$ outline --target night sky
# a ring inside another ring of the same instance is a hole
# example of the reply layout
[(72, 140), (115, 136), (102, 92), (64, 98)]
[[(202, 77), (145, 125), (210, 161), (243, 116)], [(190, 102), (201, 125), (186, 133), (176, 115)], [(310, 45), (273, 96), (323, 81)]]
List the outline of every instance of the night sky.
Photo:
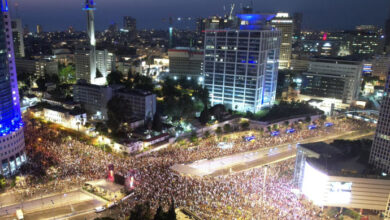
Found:
[[(254, 10), (261, 12), (273, 12), (277, 11), (298, 12), (302, 12), (304, 16), (303, 28), (310, 29), (326, 29), (330, 30), (341, 29), (353, 29), (356, 25), (363, 24), (373, 24), (383, 26), (384, 22), (390, 11), (390, 0), (254, 0)], [(118, 23), (119, 27), (122, 27), (122, 17), (126, 15), (136, 17), (138, 28), (154, 28), (159, 29), (168, 27), (168, 23), (163, 21), (163, 18), (174, 17), (182, 17), (189, 16), (194, 17), (216, 15), (222, 15), (224, 12), (223, 6), (226, 5), (226, 9), (230, 11), (230, 3), (235, 2), (237, 6), (248, 3), (251, 1), (225, 0), (96, 0), (97, 6), (97, 10), (95, 16), (97, 30), (103, 30), (110, 24), (114, 22)], [(11, 12), (13, 17), (20, 17), (23, 23), (28, 25), (31, 31), (35, 31), (36, 24), (41, 24), (46, 31), (65, 30), (68, 26), (72, 26), (77, 30), (85, 29), (86, 23), (85, 13), (81, 9), (83, 0), (8, 0), (11, 6)], [(13, 6), (16, 2), (19, 6), (16, 12)]]

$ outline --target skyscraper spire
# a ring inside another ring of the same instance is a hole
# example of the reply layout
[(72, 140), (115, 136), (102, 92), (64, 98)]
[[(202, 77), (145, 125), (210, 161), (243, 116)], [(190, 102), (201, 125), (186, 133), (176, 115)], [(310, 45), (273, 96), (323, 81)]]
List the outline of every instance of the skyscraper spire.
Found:
[(1, 10), (4, 12), (8, 12), (9, 8), (8, 10), (8, 4), (7, 0), (1, 0)]

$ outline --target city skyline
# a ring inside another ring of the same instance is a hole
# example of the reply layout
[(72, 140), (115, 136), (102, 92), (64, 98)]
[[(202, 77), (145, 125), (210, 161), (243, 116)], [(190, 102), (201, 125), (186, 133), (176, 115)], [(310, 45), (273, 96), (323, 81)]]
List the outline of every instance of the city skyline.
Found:
[[(105, 2), (97, 0), (96, 21), (96, 29), (100, 31), (106, 29), (109, 24), (116, 23), (121, 27), (123, 22), (123, 16), (131, 16), (137, 18), (137, 26), (141, 28), (152, 29), (165, 29), (168, 25), (168, 17), (191, 17), (193, 18), (224, 14), (224, 5), (229, 12), (231, 3), (236, 3), (236, 8), (235, 13), (239, 12), (240, 5), (246, 5), (251, 1), (237, 1), (225, 2), (220, 0), (208, 1), (203, 0), (197, 1), (182, 2), (175, 0), (169, 0), (162, 2), (150, 0), (135, 0), (131, 1), (117, 0), (113, 0), (109, 2)], [(353, 29), (356, 25), (363, 24), (371, 24), (380, 26), (384, 26), (384, 22), (389, 13), (389, 3), (385, 0), (376, 0), (374, 5), (372, 2), (360, 0), (356, 1), (349, 0), (343, 1), (338, 1), (314, 2), (307, 0), (296, 0), (293, 4), (286, 0), (280, 0), (269, 2), (261, 0), (254, 2), (254, 10), (261, 12), (270, 12), (285, 11), (290, 13), (301, 12), (304, 14), (303, 25), (303, 29), (323, 29), (327, 30), (344, 29)], [(15, 0), (10, 2), (11, 11), (14, 18), (18, 17), (22, 19), (24, 25), (28, 25), (31, 31), (35, 31), (36, 24), (39, 24), (43, 26), (44, 31), (60, 31), (72, 26), (77, 30), (85, 30), (85, 23), (80, 21), (85, 19), (84, 13), (81, 12), (82, 4), (83, 0), (72, 0), (61, 2), (45, 0), (37, 0), (33, 2), (25, 0)], [(154, 12), (149, 16), (144, 16), (147, 11)], [(329, 16), (329, 11), (332, 11), (332, 16)], [(14, 9), (17, 3), (18, 8)]]

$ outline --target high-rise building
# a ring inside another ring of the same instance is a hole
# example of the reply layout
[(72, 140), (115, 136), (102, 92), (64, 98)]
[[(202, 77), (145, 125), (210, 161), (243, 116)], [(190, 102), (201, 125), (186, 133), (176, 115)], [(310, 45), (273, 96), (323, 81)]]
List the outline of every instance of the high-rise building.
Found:
[(372, 71), (371, 75), (374, 76), (379, 77), (380, 80), (386, 81), (387, 75), (390, 70), (390, 55), (377, 55), (376, 57), (375, 55), (371, 61), (372, 65)]
[(109, 52), (105, 49), (106, 50), (97, 50), (96, 53), (97, 64), (97, 68), (103, 76), (104, 78), (110, 73), (115, 70), (115, 56), (113, 53)]
[(0, 139), (0, 158), (1, 164), (0, 174), (7, 176), (14, 174), (21, 165), (26, 161), (23, 122), (21, 116), (19, 98), (15, 61), (10, 14), (9, 14), (7, 2), (6, 0), (0, 1), (2, 22), (0, 22), (0, 63), (3, 65), (0, 65), (0, 98), (1, 102), (0, 107), (0, 130), (1, 134)]
[(43, 31), (43, 30), (42, 26), (38, 24), (36, 28), (36, 32), (37, 34), (41, 34)]
[(96, 77), (91, 76), (91, 59), (90, 57), (93, 52), (88, 48), (83, 47), (76, 50), (75, 53), (76, 80), (84, 80), (88, 83), (99, 85), (105, 85), (107, 75), (112, 71), (115, 70), (115, 54), (111, 53), (106, 50), (101, 50), (95, 51), (95, 65), (94, 65)]
[(19, 59), (18, 59), (16, 59), (15, 62), (18, 73), (26, 73), (33, 74), (37, 77), (43, 77), (46, 75), (50, 75), (50, 76), (54, 75), (58, 75), (59, 71), (58, 66), (58, 62), (55, 60), (40, 59), (40, 60)]
[(281, 35), (280, 31), (269, 28), (266, 23), (276, 15), (248, 14), (239, 14), (237, 18), (239, 26), (232, 25), (230, 28), (220, 29), (205, 29), (204, 64), (204, 75), (205, 79), (204, 84), (210, 93), (210, 100), (212, 105), (223, 104), (232, 110), (256, 112), (265, 107), (273, 106), (275, 100), (279, 54)]
[(293, 16), (293, 29), (294, 37), (300, 38), (299, 37), (301, 36), (302, 26), (303, 18), (303, 14), (301, 13), (294, 13)]
[(136, 30), (136, 19), (130, 16), (125, 16), (123, 19), (123, 28), (129, 31), (130, 32), (135, 32)]
[(293, 18), (287, 13), (277, 13), (274, 19), (271, 20), (271, 25), (278, 30), (280, 30), (282, 33), (281, 43), (280, 47), (279, 64), (279, 69), (286, 69), (290, 68), (291, 63), (292, 43), (293, 33), (294, 29)]
[(14, 47), (15, 57), (17, 58), (21, 58), (25, 57), (24, 37), (24, 33), (22, 24), (21, 19), (12, 19), (11, 24), (13, 36)]
[(337, 99), (344, 103), (350, 104), (353, 101), (357, 99), (360, 91), (361, 78), (363, 70), (363, 62), (357, 61), (327, 59), (313, 59), (309, 64), (308, 71), (303, 73), (302, 82), (301, 94), (321, 98), (326, 98)]
[(390, 14), (389, 12), (389, 16), (385, 23), (385, 45), (384, 43), (385, 47), (385, 51), (386, 53), (390, 53)]
[(388, 74), (386, 85), (384, 91), (384, 96), (382, 101), (381, 106), (377, 127), (373, 143), (371, 150), (369, 162), (375, 167), (379, 169), (388, 174), (390, 173), (390, 126), (389, 122), (390, 114), (390, 74)]

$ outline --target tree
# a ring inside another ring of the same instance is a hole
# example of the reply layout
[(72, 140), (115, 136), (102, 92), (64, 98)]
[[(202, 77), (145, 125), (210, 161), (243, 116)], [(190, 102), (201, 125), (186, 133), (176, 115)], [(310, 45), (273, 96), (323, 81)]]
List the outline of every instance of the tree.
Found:
[(154, 220), (165, 220), (166, 218), (166, 213), (164, 212), (162, 206), (161, 208), (161, 204), (156, 211), (156, 213), (154, 217)]
[(210, 117), (209, 110), (205, 107), (201, 113), (199, 120), (202, 125), (208, 124), (207, 123), (210, 119)]
[(107, 125), (114, 133), (118, 132), (118, 128), (120, 127), (122, 123), (126, 122), (126, 120), (131, 114), (132, 116), (132, 111), (126, 103), (122, 98), (118, 96), (114, 96), (107, 104), (107, 114), (108, 116)]
[(289, 121), (285, 121), (284, 124), (287, 129), (290, 123), (289, 122)]
[(98, 78), (103, 77), (103, 76), (101, 72), (97, 67), (96, 70), (96, 78)]
[(260, 137), (262, 137), (264, 133), (264, 129), (262, 127), (261, 129), (260, 127), (259, 132)]
[(176, 216), (175, 207), (174, 200), (172, 197), (172, 201), (169, 209), (167, 215), (167, 220), (176, 220)]
[(196, 131), (193, 131), (191, 134), (191, 135), (190, 139), (192, 143), (196, 142), (198, 139)]
[(138, 74), (136, 74), (133, 79), (133, 88), (136, 89), (140, 89), (153, 92), (154, 86), (152, 78)]
[(36, 81), (37, 86), (38, 84), (38, 89), (41, 91), (46, 91), (46, 82), (47, 82), (45, 78), (41, 76), (42, 77), (39, 77)]
[(60, 82), (64, 83), (68, 83), (72, 84), (76, 82), (76, 77), (75, 66), (73, 65), (69, 65), (67, 66), (61, 66), (60, 69), (59, 74), (59, 78)]
[(222, 133), (222, 128), (221, 127), (217, 127), (216, 131), (215, 131), (218, 136), (220, 136)]
[(308, 116), (305, 118), (305, 122), (310, 123), (311, 122), (311, 118), (312, 117)]
[(0, 173), (0, 190), (5, 188), (6, 184), (6, 179), (5, 181), (4, 175), (3, 177)]
[(250, 125), (248, 121), (243, 121), (242, 123), (241, 121), (241, 126), (242, 130), (247, 130), (248, 129)]
[(230, 125), (231, 124), (225, 124), (223, 128), (225, 133), (228, 133), (232, 131), (232, 129)]
[(149, 203), (147, 202), (143, 204), (138, 203), (130, 213), (131, 217), (129, 218), (132, 220), (148, 220), (152, 219), (152, 217)]
[(278, 130), (279, 126), (279, 125), (275, 123), (274, 125), (273, 123), (273, 130)]
[(207, 139), (210, 135), (210, 132), (208, 131), (207, 130), (204, 134), (204, 135)]
[(111, 73), (107, 75), (107, 81), (108, 85), (120, 84), (122, 83), (123, 75), (120, 71), (112, 71)]

